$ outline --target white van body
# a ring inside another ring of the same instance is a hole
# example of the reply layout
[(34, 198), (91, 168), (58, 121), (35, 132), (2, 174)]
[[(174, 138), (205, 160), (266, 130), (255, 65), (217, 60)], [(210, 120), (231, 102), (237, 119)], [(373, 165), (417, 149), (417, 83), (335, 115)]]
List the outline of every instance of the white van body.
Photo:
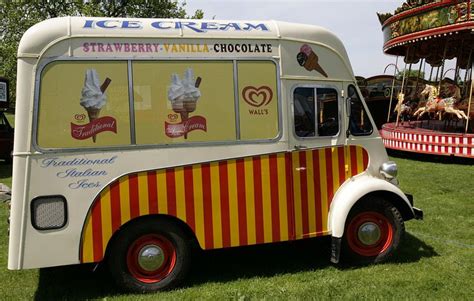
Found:
[[(347, 54), (340, 40), (325, 29), (315, 26), (273, 21), (240, 21), (64, 17), (43, 21), (26, 31), (19, 45), (12, 201), (8, 268), (14, 269), (36, 268), (101, 261), (105, 256), (109, 240), (132, 220), (148, 215), (169, 216), (186, 225), (202, 249), (207, 249), (266, 243), (327, 235), (339, 240), (343, 237), (348, 214), (358, 201), (369, 195), (382, 196), (397, 208), (405, 220), (419, 216), (408, 197), (399, 189), (381, 139), (358, 89)], [(360, 101), (359, 132), (351, 134), (347, 100), (350, 91)], [(89, 93), (84, 86), (84, 75), (86, 86), (109, 79), (101, 88), (96, 112), (85, 105)], [(172, 86), (191, 91), (194, 95), (187, 108), (180, 98), (173, 98)], [(295, 119), (306, 118), (295, 111), (313, 112), (311, 121), (300, 128)], [(336, 242), (333, 260), (338, 261), (338, 247)]]

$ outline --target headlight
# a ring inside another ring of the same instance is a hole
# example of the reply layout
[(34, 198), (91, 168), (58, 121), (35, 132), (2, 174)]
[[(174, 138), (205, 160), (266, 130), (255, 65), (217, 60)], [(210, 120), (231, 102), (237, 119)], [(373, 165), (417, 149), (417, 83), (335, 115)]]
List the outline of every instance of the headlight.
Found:
[(396, 177), (397, 175), (398, 169), (396, 163), (392, 161), (388, 161), (388, 162), (383, 163), (381, 167), (380, 168), (380, 173), (387, 179), (392, 179)]

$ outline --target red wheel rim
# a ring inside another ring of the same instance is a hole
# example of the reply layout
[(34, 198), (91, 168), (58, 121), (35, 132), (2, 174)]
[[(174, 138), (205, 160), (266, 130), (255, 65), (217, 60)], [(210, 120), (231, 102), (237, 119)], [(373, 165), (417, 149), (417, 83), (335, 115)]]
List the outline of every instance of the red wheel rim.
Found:
[[(384, 252), (392, 245), (393, 239), (393, 228), (389, 220), (383, 215), (377, 212), (365, 212), (357, 215), (353, 218), (348, 226), (347, 238), (349, 246), (353, 251), (360, 255), (370, 257), (378, 255)], [(363, 232), (366, 229), (372, 229), (372, 235), (371, 239), (365, 241), (361, 237), (365, 236)]]
[(145, 283), (155, 283), (161, 281), (169, 275), (173, 270), (176, 264), (176, 249), (170, 240), (163, 236), (155, 234), (149, 234), (141, 237), (133, 242), (129, 248), (127, 254), (127, 267), (132, 276), (138, 280)]

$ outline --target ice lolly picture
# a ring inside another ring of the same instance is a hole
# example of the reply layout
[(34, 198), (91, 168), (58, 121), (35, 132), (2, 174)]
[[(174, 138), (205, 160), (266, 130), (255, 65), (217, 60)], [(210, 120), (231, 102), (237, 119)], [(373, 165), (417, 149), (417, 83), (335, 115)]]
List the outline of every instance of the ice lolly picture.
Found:
[(324, 70), (319, 64), (319, 58), (309, 45), (305, 44), (300, 48), (300, 51), (297, 56), (297, 60), (300, 66), (304, 67), (306, 70), (310, 71), (315, 70), (321, 74), (325, 77), (328, 77), (327, 73)]
[[(192, 69), (188, 68), (185, 72), (184, 77), (181, 79), (177, 73), (172, 74), (172, 81), (171, 85), (168, 90), (168, 99), (171, 103), (173, 111), (180, 114), (181, 119), (182, 123), (186, 123), (189, 118), (189, 113), (194, 112), (196, 109), (197, 102), (201, 94), (199, 87), (202, 79), (199, 76), (196, 80), (194, 77), (194, 73)], [(187, 133), (184, 133), (184, 138), (187, 139)]]
[[(95, 69), (87, 69), (85, 75), (84, 86), (81, 94), (80, 105), (84, 107), (88, 114), (89, 121), (92, 122), (98, 118), (99, 118), (101, 110), (106, 103), (106, 96), (105, 92), (107, 88), (111, 82), (111, 78), (106, 78), (104, 82), (101, 85), (98, 73)], [(92, 137), (94, 144), (96, 141), (96, 134)]]

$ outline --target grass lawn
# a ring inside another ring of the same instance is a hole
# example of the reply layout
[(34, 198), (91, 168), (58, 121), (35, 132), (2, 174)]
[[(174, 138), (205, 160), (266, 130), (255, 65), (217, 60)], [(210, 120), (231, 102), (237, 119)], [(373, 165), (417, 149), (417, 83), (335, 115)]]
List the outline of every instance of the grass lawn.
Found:
[[(371, 299), (474, 300), (474, 189), (474, 165), (464, 164), (426, 162), (400, 158), (392, 158), (399, 164), (401, 185), (403, 190), (414, 195), (416, 205), (424, 210), (425, 220), (406, 222), (407, 235), (398, 253), (387, 263), (365, 267), (341, 268), (329, 264), (328, 239), (319, 239), (289, 243), (206, 252), (195, 256), (191, 272), (184, 286), (173, 291), (147, 295), (136, 295), (124, 294), (114, 287), (105, 271), (100, 268), (93, 273), (92, 266), (72, 266), (37, 270), (7, 271), (7, 205), (0, 204), (0, 266), (0, 299), (35, 299), (39, 300), (72, 299), (143, 300), (170, 299), (298, 299), (327, 299), (334, 298)], [(10, 166), (0, 165), (0, 182), (10, 184)]]

